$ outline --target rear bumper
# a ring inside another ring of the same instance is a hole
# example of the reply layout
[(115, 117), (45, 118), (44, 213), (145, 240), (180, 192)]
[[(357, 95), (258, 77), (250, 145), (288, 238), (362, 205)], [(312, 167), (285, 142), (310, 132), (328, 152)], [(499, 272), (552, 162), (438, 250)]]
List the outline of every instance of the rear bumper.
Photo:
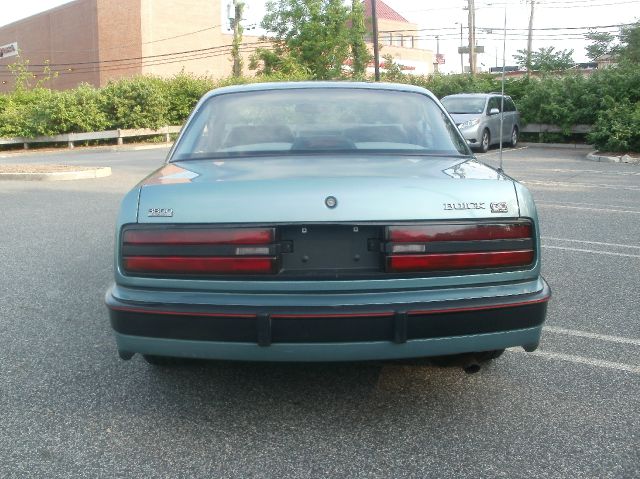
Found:
[(111, 290), (107, 293), (106, 300), (119, 351), (124, 358), (134, 353), (216, 359), (273, 361), (336, 361), (422, 357), (492, 350), (515, 346), (534, 349), (538, 342), (551, 292), (546, 282), (541, 279), (542, 289), (524, 294), (445, 301), (429, 301), (405, 303), (314, 306), (234, 305), (214, 306), (210, 304), (144, 303), (118, 299)]
[(165, 356), (224, 360), (301, 362), (359, 361), (414, 358), (497, 350), (515, 346), (522, 346), (532, 351), (538, 344), (541, 333), (541, 326), (538, 327), (486, 334), (411, 340), (401, 344), (390, 342), (366, 342), (293, 344), (289, 343), (273, 344), (268, 347), (262, 347), (254, 343), (239, 343), (168, 339), (149, 337), (133, 336), (116, 333), (117, 346), (123, 357), (136, 353)]

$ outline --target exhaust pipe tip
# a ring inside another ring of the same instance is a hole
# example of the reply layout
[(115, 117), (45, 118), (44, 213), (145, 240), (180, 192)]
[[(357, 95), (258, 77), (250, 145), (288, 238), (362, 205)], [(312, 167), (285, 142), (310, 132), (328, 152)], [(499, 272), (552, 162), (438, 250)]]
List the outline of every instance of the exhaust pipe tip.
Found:
[(481, 366), (478, 362), (474, 361), (472, 361), (463, 366), (463, 370), (468, 374), (474, 374), (480, 371), (481, 367)]

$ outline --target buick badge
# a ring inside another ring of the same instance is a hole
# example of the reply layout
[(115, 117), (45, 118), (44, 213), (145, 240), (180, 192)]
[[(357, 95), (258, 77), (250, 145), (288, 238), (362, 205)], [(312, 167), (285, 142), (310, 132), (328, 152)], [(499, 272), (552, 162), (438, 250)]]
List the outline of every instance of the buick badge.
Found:
[(148, 211), (148, 217), (172, 217), (173, 215), (173, 209), (171, 208), (150, 208)]
[(494, 213), (507, 213), (508, 211), (508, 206), (506, 202), (494, 202), (490, 203), (491, 212)]

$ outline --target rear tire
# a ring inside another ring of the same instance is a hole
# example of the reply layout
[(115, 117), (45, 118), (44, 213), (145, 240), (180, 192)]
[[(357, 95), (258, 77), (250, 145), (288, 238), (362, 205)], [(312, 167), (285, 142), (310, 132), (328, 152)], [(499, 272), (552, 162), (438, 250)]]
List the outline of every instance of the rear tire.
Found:
[(185, 358), (164, 356), (152, 355), (143, 355), (144, 360), (149, 364), (155, 366), (167, 367), (178, 366), (186, 364), (190, 361)]
[(483, 131), (480, 143), (480, 150), (482, 153), (486, 153), (489, 149), (491, 140), (490, 133), (488, 129), (483, 130)]
[(511, 147), (516, 147), (519, 137), (519, 132), (518, 128), (514, 126), (514, 127), (511, 134), (511, 141), (507, 144)]

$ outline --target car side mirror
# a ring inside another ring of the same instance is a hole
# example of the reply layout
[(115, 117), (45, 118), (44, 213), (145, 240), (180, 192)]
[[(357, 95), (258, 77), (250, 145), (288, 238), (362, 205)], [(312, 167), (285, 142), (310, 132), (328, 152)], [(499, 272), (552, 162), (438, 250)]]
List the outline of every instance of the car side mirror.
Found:
[(500, 110), (497, 108), (491, 108), (489, 112), (489, 115), (495, 115), (500, 113)]

